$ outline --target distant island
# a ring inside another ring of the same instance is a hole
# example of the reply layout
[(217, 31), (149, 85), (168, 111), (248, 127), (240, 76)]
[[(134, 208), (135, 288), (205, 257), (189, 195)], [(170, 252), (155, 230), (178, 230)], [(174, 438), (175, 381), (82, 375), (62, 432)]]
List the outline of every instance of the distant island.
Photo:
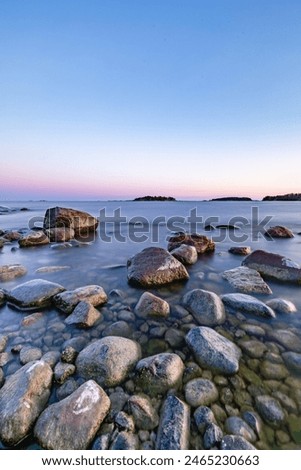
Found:
[(160, 196), (149, 196), (149, 195), (147, 196), (139, 197), (134, 199), (133, 201), (176, 201), (176, 199), (172, 197)]
[(271, 196), (267, 196), (262, 199), (264, 201), (301, 201), (301, 193), (288, 193), (290, 194)]
[(248, 197), (221, 197), (219, 198), (215, 198), (210, 200), (210, 202), (215, 201), (252, 201), (252, 199)]

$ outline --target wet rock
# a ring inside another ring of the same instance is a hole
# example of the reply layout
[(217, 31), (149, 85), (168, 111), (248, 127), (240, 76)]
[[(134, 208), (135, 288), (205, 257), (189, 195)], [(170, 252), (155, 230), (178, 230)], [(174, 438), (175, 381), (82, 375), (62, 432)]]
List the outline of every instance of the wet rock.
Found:
[(223, 450), (256, 450), (256, 448), (245, 439), (243, 437), (234, 435), (225, 435), (222, 440), (220, 445), (220, 449)]
[(39, 273), (48, 273), (59, 272), (59, 271), (71, 269), (71, 267), (69, 266), (44, 266), (39, 268), (34, 272)]
[(130, 432), (134, 432), (135, 428), (135, 425), (133, 417), (122, 411), (120, 411), (115, 415), (114, 420), (114, 421), (117, 426), (119, 430), (124, 430)]
[(271, 379), (280, 380), (284, 379), (289, 375), (288, 371), (284, 365), (282, 364), (273, 363), (273, 362), (266, 360), (265, 360), (261, 362), (260, 367), (260, 372), (262, 376), (266, 379), (271, 380)]
[(6, 295), (4, 291), (1, 289), (0, 290), (0, 307), (4, 302), (5, 304), (6, 299)]
[(41, 349), (28, 346), (29, 347), (23, 346), (20, 352), (20, 363), (23, 365), (27, 364), (27, 363), (41, 359), (42, 355), (42, 353)]
[(55, 364), (59, 361), (60, 355), (58, 351), (48, 351), (43, 355), (41, 359), (46, 363), (52, 368), (54, 368)]
[(293, 352), (286, 352), (282, 354), (282, 357), (285, 363), (288, 368), (298, 372), (301, 372), (301, 354), (300, 354)]
[(219, 395), (216, 387), (214, 383), (209, 380), (201, 378), (197, 378), (188, 382), (185, 386), (185, 399), (187, 403), (191, 406), (195, 408), (200, 406), (204, 406), (212, 404), (213, 402), (217, 401)]
[(144, 358), (137, 363), (135, 371), (137, 383), (148, 395), (153, 396), (164, 393), (171, 389), (178, 388), (181, 383), (184, 369), (184, 365), (181, 359), (177, 354), (169, 353), (163, 353)]
[(170, 394), (165, 401), (161, 412), (159, 428), (158, 430), (156, 444), (156, 450), (183, 450), (188, 449), (189, 444), (190, 422), (190, 411), (189, 406), (178, 398)]
[(43, 321), (44, 319), (44, 314), (41, 312), (35, 312), (24, 317), (22, 320), (21, 324), (22, 326), (27, 328), (32, 326), (34, 325), (35, 327), (37, 323)]
[(120, 320), (120, 321), (115, 322), (105, 328), (103, 332), (103, 336), (117, 336), (126, 338), (130, 338), (133, 332), (132, 327), (128, 325), (129, 324), (124, 321)]
[(215, 243), (209, 238), (203, 235), (195, 234), (188, 234), (181, 232), (169, 238), (168, 251), (171, 251), (181, 246), (181, 245), (185, 245), (192, 246), (196, 248), (198, 254), (202, 254), (206, 252), (211, 252), (215, 250)]
[(275, 314), (272, 309), (262, 302), (254, 297), (246, 294), (224, 294), (221, 298), (226, 307), (238, 311), (245, 313), (251, 314), (262, 317), (270, 318), (274, 318)]
[(272, 278), (280, 281), (296, 283), (298, 284), (301, 283), (301, 271), (300, 266), (288, 258), (284, 256), (277, 254), (268, 252), (261, 250), (256, 250), (244, 259), (242, 263), (243, 266), (246, 266), (257, 271), (264, 277)]
[(294, 313), (297, 311), (296, 307), (291, 301), (279, 298), (275, 298), (268, 301), (265, 303), (277, 313), (282, 314), (289, 314)]
[(195, 289), (185, 294), (182, 301), (183, 305), (193, 316), (196, 321), (201, 325), (209, 326), (213, 326), (218, 325), (224, 323), (225, 319), (225, 313), (224, 306), (219, 296), (212, 292), (200, 289)]
[(0, 368), (0, 388), (1, 388), (4, 382), (4, 374), (2, 368)]
[(255, 398), (255, 402), (256, 408), (260, 415), (267, 424), (273, 428), (276, 429), (281, 427), (285, 420), (285, 415), (283, 410), (278, 401), (272, 397), (268, 395), (260, 395)]
[(294, 236), (291, 230), (286, 227), (282, 226), (273, 226), (275, 227), (270, 227), (269, 229), (265, 231), (265, 236), (268, 238), (293, 238)]
[(194, 415), (194, 419), (197, 427), (199, 431), (203, 434), (205, 430), (209, 424), (216, 424), (216, 420), (213, 411), (209, 408), (205, 406), (200, 406), (195, 410)]
[(121, 387), (116, 387), (114, 391), (110, 394), (111, 406), (111, 414), (114, 415), (123, 409), (129, 398), (129, 395), (126, 393), (124, 391)]
[(2, 352), (4, 353), (0, 353), (0, 367), (2, 367), (6, 365), (9, 361), (10, 360), (9, 353), (7, 352)]
[(4, 335), (0, 335), (0, 353), (4, 351), (6, 347), (8, 340), (8, 336)]
[(184, 265), (177, 260), (167, 251), (161, 248), (153, 247), (149, 247), (130, 258), (127, 263), (128, 273), (128, 281), (132, 284), (146, 287), (167, 284), (179, 280), (187, 280), (189, 276)]
[(257, 271), (253, 269), (246, 267), (242, 266), (224, 272), (222, 277), (227, 280), (232, 287), (238, 291), (246, 294), (253, 293), (267, 294), (271, 294), (272, 292), (269, 286), (265, 282)]
[(166, 318), (170, 312), (170, 308), (168, 302), (148, 292), (144, 292), (141, 296), (135, 308), (135, 313), (138, 317), (146, 319), (149, 318)]
[(257, 435), (259, 437), (260, 437), (262, 430), (262, 421), (260, 417), (256, 412), (248, 410), (247, 410), (243, 412), (242, 417), (243, 419)]
[(64, 291), (64, 287), (56, 283), (40, 279), (35, 279), (29, 281), (14, 288), (8, 293), (8, 301), (18, 308), (22, 310), (27, 310), (46, 307), (50, 305), (51, 301), (55, 295), (59, 293)]
[(76, 450), (87, 449), (108, 412), (110, 407), (110, 401), (104, 390), (91, 379), (82, 385), (68, 397), (55, 404), (50, 405), (40, 416), (35, 426), (34, 432), (35, 436), (42, 447), (46, 449), (61, 450), (73, 449)]
[(289, 432), (292, 438), (296, 444), (301, 444), (301, 431), (300, 433), (301, 427), (301, 417), (299, 416), (294, 415), (290, 415), (288, 421)]
[(108, 450), (109, 448), (110, 440), (111, 436), (109, 433), (105, 433), (101, 435), (96, 437), (95, 441), (94, 441), (92, 446), (92, 450)]
[(76, 349), (71, 346), (69, 346), (63, 349), (65, 350), (62, 351), (61, 358), (62, 362), (73, 364), (75, 361), (78, 355), (78, 353)]
[(186, 265), (192, 265), (196, 263), (198, 259), (198, 253), (195, 247), (183, 244), (171, 251), (171, 254), (179, 261), (183, 264)]
[(119, 433), (113, 441), (110, 447), (110, 450), (135, 450), (139, 449), (139, 440), (137, 435), (130, 432), (123, 431)]
[(284, 393), (278, 390), (272, 392), (272, 396), (277, 399), (283, 408), (289, 412), (287, 413), (297, 413), (298, 411), (298, 407), (294, 400)]
[(27, 273), (27, 269), (23, 266), (19, 264), (14, 264), (16, 265), (11, 264), (13, 265), (6, 265), (0, 266), (0, 282), (3, 282), (10, 281), (18, 277), (20, 277), (26, 274)]
[(252, 336), (263, 337), (265, 336), (265, 332), (264, 328), (260, 327), (261, 326), (245, 323), (239, 326), (242, 329), (248, 334)]
[(51, 242), (66, 242), (74, 238), (75, 234), (75, 232), (73, 228), (69, 227), (63, 228), (65, 227), (54, 227), (56, 228), (47, 229), (45, 232)]
[(118, 337), (107, 336), (90, 344), (79, 353), (76, 361), (77, 373), (82, 377), (86, 379), (93, 379), (101, 385), (111, 387), (123, 382), (127, 377), (128, 373), (133, 369), (141, 357), (141, 350), (139, 344), (129, 339)]
[(139, 395), (134, 395), (128, 400), (129, 409), (134, 418), (135, 423), (138, 429), (145, 430), (152, 430), (158, 426), (159, 421), (159, 417), (149, 398), (147, 396)]
[(74, 378), (70, 378), (64, 382), (56, 391), (56, 395), (58, 400), (60, 401), (69, 396), (78, 388), (78, 385)]
[(43, 231), (37, 231), (35, 232), (33, 231), (19, 239), (18, 242), (20, 247), (30, 247), (44, 245), (49, 244), (50, 242), (49, 238), (47, 237)]
[(288, 330), (278, 329), (279, 330), (275, 329), (273, 330), (269, 330), (267, 334), (268, 338), (269, 339), (277, 342), (283, 346), (287, 349), (293, 352), (301, 353), (301, 340), (297, 335), (292, 332)]
[(256, 442), (257, 438), (253, 430), (244, 420), (239, 417), (233, 416), (232, 416), (228, 418), (227, 419), (225, 423), (225, 429), (226, 433), (232, 435), (236, 435), (242, 437), (248, 441), (252, 443)]
[(93, 307), (99, 306), (107, 302), (107, 296), (104, 290), (101, 286), (95, 285), (89, 285), (87, 286), (81, 287), (74, 290), (62, 292), (54, 297), (54, 302), (55, 306), (66, 314), (70, 314), (81, 301), (85, 301), (90, 303)]
[(251, 252), (251, 247), (247, 246), (234, 246), (236, 247), (231, 247), (229, 250), (230, 253), (233, 254), (242, 256), (246, 256), (250, 254)]
[(190, 331), (186, 336), (186, 341), (188, 346), (192, 351), (198, 364), (202, 367), (211, 369), (219, 373), (227, 375), (235, 374), (239, 368), (239, 361), (241, 354), (241, 350), (232, 342), (210, 328), (206, 327), (198, 327), (190, 330)]
[(19, 232), (15, 231), (9, 231), (5, 233), (3, 237), (4, 239), (10, 241), (10, 242), (19, 240), (22, 236)]
[(41, 361), (28, 363), (12, 375), (6, 378), (6, 382), (0, 390), (0, 437), (3, 442), (10, 446), (15, 446), (29, 434), (34, 423), (39, 415), (45, 407), (49, 397), (52, 378), (52, 371), (48, 364)]
[(173, 348), (182, 348), (182, 347), (185, 343), (185, 334), (183, 331), (173, 328), (169, 328), (166, 332), (164, 338), (169, 345)]
[[(88, 340), (86, 337), (81, 336), (77, 336), (69, 339), (64, 342), (62, 347), (63, 349), (71, 347), (77, 351), (78, 353), (87, 346)], [(67, 362), (69, 361), (64, 361)]]
[(58, 362), (55, 367), (54, 370), (54, 377), (56, 382), (60, 384), (63, 384), (70, 376), (74, 374), (75, 370), (75, 366), (72, 364), (65, 363), (61, 362)]
[(44, 221), (44, 229), (57, 228), (57, 227), (67, 229), (65, 228), (73, 229), (76, 236), (85, 236), (91, 232), (96, 231), (98, 224), (97, 219), (88, 213), (83, 211), (76, 210), (68, 208), (55, 207), (47, 210), (45, 214)]
[(212, 423), (207, 426), (207, 427), (204, 434), (203, 439), (204, 448), (207, 449), (207, 450), (219, 445), (223, 437), (223, 433), (220, 427), (215, 424), (216, 423)]
[(90, 302), (86, 301), (80, 301), (76, 306), (72, 313), (65, 319), (65, 323), (69, 325), (76, 325), (77, 327), (86, 328), (92, 327), (100, 318), (101, 314)]
[(247, 353), (249, 357), (258, 359), (262, 357), (265, 351), (267, 351), (267, 348), (265, 344), (257, 340), (250, 340), (248, 341), (241, 341), (240, 340), (239, 345), (242, 350)]

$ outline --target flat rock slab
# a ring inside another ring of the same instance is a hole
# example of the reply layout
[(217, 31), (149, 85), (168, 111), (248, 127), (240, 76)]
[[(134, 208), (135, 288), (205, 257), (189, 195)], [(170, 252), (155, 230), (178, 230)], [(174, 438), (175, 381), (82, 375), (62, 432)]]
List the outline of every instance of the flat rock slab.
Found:
[(164, 403), (160, 418), (160, 422), (157, 434), (156, 446), (156, 450), (185, 450), (189, 448), (190, 418), (190, 407), (184, 402), (173, 395), (169, 395)]
[(215, 243), (209, 238), (203, 235), (195, 234), (188, 234), (181, 232), (169, 238), (168, 251), (171, 251), (183, 245), (187, 245), (195, 247), (198, 254), (202, 254), (206, 252), (211, 252), (215, 250)]
[(166, 318), (170, 312), (170, 308), (168, 302), (148, 292), (144, 292), (140, 298), (135, 308), (135, 312), (137, 316), (145, 319), (150, 318)]
[(264, 303), (252, 296), (245, 294), (224, 294), (221, 298), (226, 307), (240, 312), (245, 313), (251, 314), (262, 317), (271, 318), (275, 318), (275, 314), (273, 310)]
[(256, 250), (244, 259), (242, 263), (243, 266), (246, 266), (257, 271), (264, 277), (270, 278), (282, 281), (300, 284), (301, 282), (301, 270), (299, 265), (288, 258), (284, 256), (277, 254), (268, 252), (261, 250)]
[(223, 303), (218, 295), (212, 292), (200, 289), (195, 289), (185, 294), (182, 301), (183, 306), (190, 312), (198, 324), (206, 326), (213, 326), (218, 325), (224, 323), (226, 318), (225, 311)]
[(161, 248), (150, 247), (145, 249), (128, 260), (127, 264), (128, 274), (128, 280), (131, 284), (146, 287), (151, 286), (164, 285), (179, 280), (187, 280), (189, 276), (187, 271), (183, 264), (176, 259), (167, 251)]
[(66, 314), (70, 314), (78, 304), (82, 301), (88, 301), (91, 305), (96, 306), (102, 305), (107, 302), (107, 295), (102, 287), (97, 285), (90, 285), (81, 287), (71, 291), (66, 291), (62, 293), (55, 296), (54, 301), (55, 306)]
[(14, 264), (16, 265), (6, 265), (0, 266), (0, 282), (4, 282), (9, 281), (18, 277), (20, 277), (26, 274), (27, 272), (27, 268), (19, 264)]
[(7, 378), (5, 383), (0, 390), (0, 439), (6, 444), (10, 446), (15, 446), (29, 434), (34, 423), (47, 404), (50, 393), (52, 378), (53, 373), (49, 365), (42, 361), (36, 361), (27, 364), (12, 375)]
[(256, 270), (243, 266), (229, 270), (225, 271), (222, 275), (223, 278), (228, 281), (231, 286), (238, 291), (246, 294), (253, 293), (268, 294), (272, 294), (272, 291), (262, 278), (260, 274)]
[(30, 247), (40, 245), (45, 245), (50, 243), (50, 241), (46, 234), (42, 231), (39, 231), (35, 232), (33, 231), (18, 240), (18, 242), (20, 247)]
[(34, 272), (39, 273), (49, 273), (56, 272), (68, 269), (72, 269), (71, 268), (70, 266), (44, 266), (39, 268)]
[(211, 369), (217, 372), (227, 375), (235, 374), (239, 369), (239, 360), (241, 356), (241, 350), (233, 343), (212, 329), (207, 327), (195, 327), (197, 328), (192, 328), (186, 336), (186, 341), (188, 346), (192, 351), (198, 364), (202, 367)]
[(112, 387), (122, 382), (126, 379), (128, 374), (135, 366), (141, 357), (141, 350), (139, 344), (129, 339), (115, 336), (107, 336), (90, 344), (84, 349), (79, 354), (76, 361), (77, 373), (85, 379), (93, 379), (102, 386)]
[(34, 431), (35, 436), (42, 447), (46, 449), (57, 450), (80, 450), (87, 449), (108, 412), (110, 407), (110, 400), (102, 388), (92, 379), (82, 385), (69, 396), (59, 402), (49, 406), (41, 415), (36, 424)]
[(50, 305), (52, 300), (55, 295), (64, 291), (64, 287), (56, 283), (40, 279), (34, 279), (18, 286), (11, 290), (8, 294), (8, 301), (18, 308), (22, 310), (27, 310), (46, 307)]
[(71, 315), (70, 315), (65, 319), (65, 323), (69, 325), (75, 325), (82, 328), (88, 328), (93, 326), (101, 317), (101, 313), (89, 302), (85, 301), (80, 301), (77, 305), (73, 311)]
[(57, 227), (62, 228), (69, 228), (74, 230), (75, 235), (84, 236), (91, 232), (96, 231), (98, 224), (98, 220), (87, 212), (72, 209), (70, 208), (54, 207), (48, 209), (45, 214), (44, 221), (44, 229), (49, 229)]

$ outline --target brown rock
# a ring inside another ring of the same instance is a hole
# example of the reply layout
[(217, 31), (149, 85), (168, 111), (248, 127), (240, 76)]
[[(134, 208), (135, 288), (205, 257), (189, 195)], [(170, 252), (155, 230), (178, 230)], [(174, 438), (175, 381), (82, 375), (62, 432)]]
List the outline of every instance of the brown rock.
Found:
[(273, 226), (275, 227), (271, 227), (265, 232), (265, 236), (269, 238), (293, 238), (294, 236), (291, 230), (286, 227), (282, 226)]
[(299, 265), (288, 258), (284, 256), (277, 254), (268, 252), (261, 250), (256, 250), (248, 256), (242, 261), (242, 265), (254, 269), (260, 273), (263, 277), (272, 278), (282, 281), (286, 282), (290, 282), (300, 284), (301, 282), (301, 270)]
[(196, 248), (198, 254), (202, 254), (206, 252), (210, 252), (214, 251), (215, 247), (215, 243), (210, 239), (204, 235), (179, 233), (169, 238), (168, 251), (171, 251), (175, 249), (184, 244), (186, 245), (193, 246)]
[(48, 229), (58, 227), (69, 228), (74, 229), (75, 235), (84, 236), (91, 232), (96, 231), (98, 224), (97, 219), (88, 213), (81, 211), (68, 208), (54, 207), (55, 208), (50, 208), (46, 211), (44, 221), (44, 229)]
[(69, 227), (54, 227), (56, 228), (51, 228), (47, 230), (46, 229), (46, 233), (49, 238), (51, 242), (65, 242), (70, 240), (74, 238), (75, 234), (75, 232), (73, 228)]
[(20, 238), (18, 242), (20, 247), (30, 247), (38, 245), (42, 245), (49, 244), (50, 242), (49, 238), (47, 237), (43, 231), (38, 231), (36, 232), (32, 231), (27, 235), (21, 238)]
[(0, 266), (0, 281), (2, 282), (9, 281), (18, 277), (20, 277), (26, 274), (27, 273), (27, 269), (23, 266), (19, 264), (15, 264), (17, 265), (8, 265)]
[(251, 248), (248, 246), (242, 246), (238, 247), (231, 247), (229, 250), (230, 253), (237, 255), (246, 256), (250, 254), (251, 252)]

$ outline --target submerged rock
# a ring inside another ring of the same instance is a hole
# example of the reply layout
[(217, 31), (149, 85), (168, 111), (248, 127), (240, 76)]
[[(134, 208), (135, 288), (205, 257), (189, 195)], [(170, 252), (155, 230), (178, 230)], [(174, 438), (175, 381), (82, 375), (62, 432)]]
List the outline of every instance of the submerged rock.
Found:
[(44, 229), (59, 228), (65, 228), (73, 229), (75, 234), (81, 236), (86, 236), (89, 232), (93, 232), (97, 230), (98, 223), (97, 219), (88, 213), (83, 211), (76, 210), (68, 208), (54, 207), (46, 210), (44, 221)]
[(116, 437), (113, 441), (110, 447), (110, 450), (135, 450), (139, 449), (139, 440), (137, 435), (130, 432), (124, 431), (122, 431), (118, 433)]
[(146, 287), (167, 284), (177, 280), (187, 280), (189, 276), (184, 265), (177, 260), (167, 251), (161, 248), (151, 247), (145, 249), (128, 260), (127, 264), (128, 272), (128, 281), (132, 284)]
[(80, 301), (77, 305), (73, 311), (71, 315), (70, 315), (65, 319), (65, 323), (69, 325), (76, 325), (83, 328), (88, 328), (94, 325), (99, 318), (101, 317), (101, 313), (89, 302), (85, 301)]
[(277, 313), (282, 314), (289, 314), (294, 313), (297, 311), (296, 307), (291, 301), (279, 298), (275, 298), (266, 302), (267, 305), (273, 310)]
[(299, 265), (288, 258), (284, 256), (277, 254), (268, 252), (261, 250), (256, 250), (244, 259), (242, 263), (243, 266), (246, 266), (259, 272), (263, 277), (267, 277), (286, 282), (290, 282), (300, 284), (301, 282), (301, 270)]
[(43, 231), (33, 231), (19, 239), (18, 242), (20, 247), (30, 247), (40, 245), (45, 245), (50, 243), (50, 241)]
[(129, 399), (128, 404), (129, 408), (134, 418), (135, 423), (138, 429), (143, 430), (151, 430), (157, 427), (159, 422), (159, 417), (149, 398), (149, 397), (141, 395), (134, 395)]
[(222, 440), (220, 445), (220, 449), (223, 450), (258, 450), (244, 438), (240, 436), (232, 435), (225, 435)]
[(201, 325), (209, 326), (213, 326), (218, 325), (224, 323), (225, 319), (225, 313), (224, 306), (219, 296), (212, 292), (200, 289), (195, 289), (185, 294), (182, 301), (183, 305), (193, 316), (196, 321)]
[(277, 429), (281, 427), (285, 419), (285, 415), (283, 410), (278, 401), (270, 396), (266, 395), (260, 395), (255, 398), (255, 402), (256, 408), (263, 420), (273, 428)]
[(37, 361), (28, 363), (12, 375), (6, 378), (6, 382), (0, 390), (0, 439), (6, 444), (10, 446), (15, 446), (29, 434), (34, 423), (46, 405), (49, 397), (52, 378), (52, 371), (49, 365), (42, 361)]
[(274, 318), (275, 314), (272, 309), (262, 302), (254, 297), (246, 294), (224, 294), (221, 298), (225, 306), (240, 312), (247, 313), (263, 317), (270, 318)]
[(12, 289), (7, 295), (8, 301), (17, 307), (22, 310), (26, 310), (45, 307), (49, 306), (52, 300), (55, 295), (64, 291), (64, 287), (56, 283), (40, 279), (34, 279), (18, 286)]
[(244, 420), (239, 417), (235, 416), (230, 416), (232, 417), (228, 417), (225, 423), (225, 429), (226, 433), (232, 435), (236, 435), (244, 438), (248, 441), (253, 443), (256, 442), (257, 438), (253, 430)]
[(287, 349), (294, 352), (301, 353), (301, 340), (297, 335), (292, 332), (288, 330), (281, 329), (275, 330), (269, 330), (267, 334), (268, 338), (268, 339), (273, 340), (279, 343)]
[(98, 306), (103, 304), (107, 302), (107, 296), (104, 290), (101, 286), (95, 285), (89, 285), (87, 286), (81, 287), (74, 290), (64, 292), (55, 296), (54, 301), (55, 306), (65, 313), (70, 314), (74, 309), (81, 301), (85, 301), (89, 302), (93, 306)]
[(186, 450), (189, 446), (190, 422), (190, 409), (188, 405), (173, 395), (169, 395), (166, 399), (161, 412), (159, 428), (158, 430), (156, 444), (156, 450)]
[(200, 406), (195, 410), (194, 415), (194, 419), (197, 427), (200, 432), (203, 433), (208, 425), (211, 424), (217, 424), (216, 421), (213, 411), (208, 407), (206, 406)]
[(293, 238), (294, 236), (291, 230), (284, 226), (274, 226), (265, 231), (265, 236), (268, 238)]
[(202, 367), (211, 369), (217, 372), (227, 375), (235, 374), (239, 368), (239, 360), (241, 356), (241, 350), (233, 343), (212, 329), (207, 327), (197, 327), (190, 330), (186, 337), (186, 341), (188, 346), (192, 351), (198, 364)]
[(185, 245), (192, 246), (196, 248), (198, 254), (202, 254), (206, 252), (211, 252), (215, 250), (215, 243), (209, 238), (203, 235), (195, 234), (188, 234), (181, 232), (169, 238), (168, 251), (171, 251), (181, 246), (181, 245)]
[(191, 246), (184, 244), (183, 244), (179, 246), (179, 247), (172, 250), (171, 253), (175, 258), (185, 265), (192, 265), (196, 263), (198, 259), (198, 253), (195, 247), (196, 246)]
[(78, 450), (87, 449), (108, 412), (110, 407), (110, 401), (103, 389), (92, 380), (89, 380), (72, 393), (71, 395), (57, 403), (51, 405), (42, 413), (37, 422), (34, 431), (35, 436), (42, 447), (46, 449), (59, 450)]
[(200, 378), (196, 378), (188, 382), (185, 386), (185, 398), (187, 403), (193, 407), (196, 408), (202, 405), (203, 406), (209, 405), (214, 402), (218, 400), (218, 391), (214, 383), (207, 379)]
[(240, 292), (245, 293), (255, 293), (270, 294), (273, 292), (270, 288), (265, 282), (257, 271), (253, 269), (246, 267), (242, 266), (224, 272), (222, 277), (227, 280), (232, 287)]
[(250, 254), (251, 252), (251, 248), (248, 246), (234, 246), (229, 249), (229, 252), (232, 254), (243, 256), (246, 256)]
[(203, 440), (204, 448), (208, 450), (219, 445), (222, 439), (223, 435), (221, 428), (214, 423), (210, 423), (207, 427), (203, 436)]
[(298, 372), (301, 372), (301, 354), (299, 354), (295, 352), (286, 352), (282, 354), (282, 357), (287, 367), (294, 370)]
[(145, 319), (150, 317), (157, 318), (166, 318), (170, 312), (170, 308), (168, 302), (148, 292), (144, 292), (141, 296), (135, 308), (136, 315), (140, 317)]
[(0, 266), (0, 282), (4, 282), (9, 281), (18, 277), (20, 277), (26, 274), (27, 273), (27, 269), (23, 266), (19, 264), (14, 264), (16, 265), (6, 265)]
[(56, 272), (68, 269), (72, 269), (71, 268), (70, 266), (44, 266), (40, 268), (39, 268), (34, 272), (39, 273), (49, 273)]

